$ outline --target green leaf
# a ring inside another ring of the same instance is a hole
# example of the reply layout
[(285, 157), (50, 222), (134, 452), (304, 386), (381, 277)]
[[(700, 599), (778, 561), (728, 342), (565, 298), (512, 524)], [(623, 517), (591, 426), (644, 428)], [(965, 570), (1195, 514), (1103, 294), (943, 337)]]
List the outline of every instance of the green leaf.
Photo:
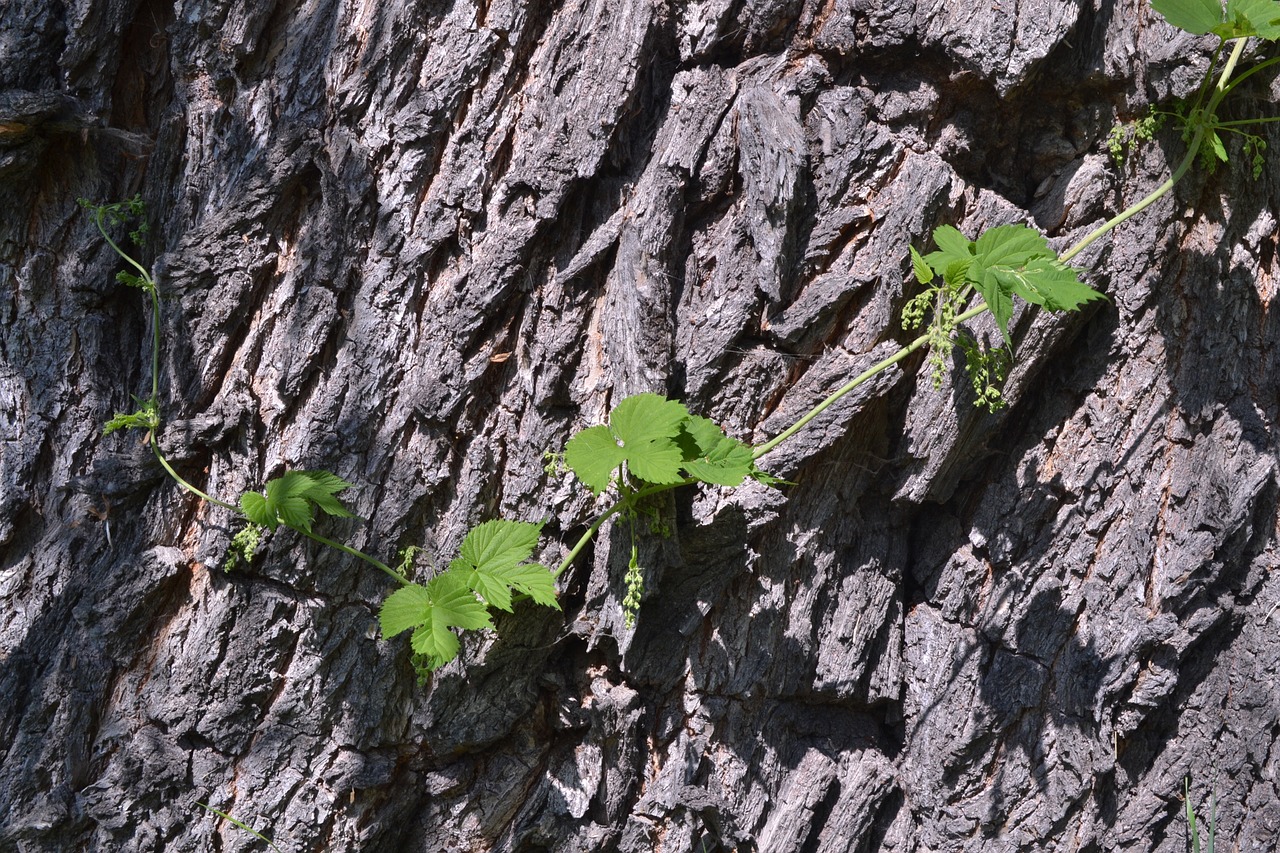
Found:
[(1078, 276), (1078, 271), (1055, 260), (1040, 259), (1021, 270), (1002, 270), (997, 272), (1005, 286), (1029, 303), (1040, 305), (1052, 311), (1073, 310), (1090, 301), (1106, 298), (1103, 294), (1081, 281)]
[(687, 463), (684, 468), (690, 476), (704, 483), (730, 487), (740, 486), (749, 476), (755, 476), (751, 449), (738, 446), (723, 458), (699, 460)]
[(928, 285), (934, 279), (934, 271), (927, 263), (924, 258), (913, 246), (909, 246), (912, 264), (913, 272), (918, 282), (923, 285)]
[(1007, 345), (1012, 343), (1007, 330), (1013, 311), (1012, 297), (1015, 293), (1029, 303), (1041, 305), (1050, 310), (1076, 310), (1084, 303), (1104, 296), (1080, 280), (1076, 270), (1061, 263), (1042, 234), (1024, 225), (1014, 224), (993, 228), (981, 235), (975, 244), (975, 258), (966, 274), (979, 287), (998, 324)]
[(964, 259), (972, 253), (972, 244), (955, 226), (943, 225), (935, 229), (933, 236), (936, 244), (942, 253)]
[(1234, 21), (1243, 19), (1251, 31), (1246, 35), (1256, 35), (1268, 41), (1280, 40), (1280, 3), (1275, 0), (1228, 0), (1227, 9), (1227, 19)]
[(1049, 248), (1046, 239), (1039, 232), (1019, 223), (994, 227), (980, 235), (974, 246), (977, 261), (984, 267), (1006, 266), (1013, 267), (1022, 265), (1036, 257), (1054, 257), (1055, 253)]
[(266, 484), (265, 497), (245, 495), (241, 499), (241, 508), (252, 520), (274, 530), (280, 522), (292, 528), (310, 533), (317, 506), (331, 516), (348, 517), (353, 516), (333, 495), (351, 485), (337, 476), (325, 471), (290, 471)]
[(686, 461), (692, 460), (710, 453), (720, 442), (725, 436), (723, 431), (716, 423), (705, 417), (691, 415), (681, 426), (677, 440), (684, 450)]
[(629, 470), (642, 480), (656, 484), (673, 484), (682, 481), (681, 470), (684, 455), (672, 437), (663, 439), (631, 444), (626, 447)]
[(932, 262), (934, 258), (938, 258), (938, 265), (933, 268), (941, 273), (946, 284), (950, 287), (955, 288), (963, 285), (974, 261), (973, 256), (967, 256), (962, 259), (955, 259), (951, 256), (940, 252), (935, 252), (925, 257)]
[(1215, 131), (1210, 131), (1208, 140), (1216, 157), (1223, 162), (1228, 162), (1228, 155), (1221, 139)]
[(783, 479), (770, 474), (757, 468), (753, 468), (751, 475), (753, 479), (767, 486), (788, 485), (796, 485), (794, 482)]
[(283, 524), (310, 533), (314, 511), (303, 495), (314, 483), (305, 472), (293, 471), (266, 483), (266, 508)]
[(490, 570), (496, 567), (513, 566), (529, 558), (537, 545), (542, 524), (499, 520), (491, 520), (478, 525), (467, 534), (460, 548), (460, 557), (471, 566), (484, 570)]
[(651, 483), (662, 484), (675, 483), (681, 481), (680, 471), (683, 455), (675, 441), (682, 423), (689, 418), (688, 410), (679, 402), (668, 400), (656, 394), (646, 393), (625, 398), (614, 410), (610, 418), (610, 427), (621, 442), (629, 469), (638, 477)]
[[(485, 570), (477, 569), (472, 571), (468, 578), (468, 583), (489, 605), (508, 612), (512, 611), (511, 590), (528, 595), (536, 602), (542, 605), (560, 609), (556, 596), (554, 580), (549, 569), (539, 564), (495, 566)], [(455, 561), (450, 566), (451, 570), (462, 561)]]
[(662, 439), (674, 439), (682, 422), (691, 416), (683, 404), (652, 393), (642, 393), (624, 399), (613, 411), (610, 418), (610, 424), (624, 443), (633, 442), (639, 443)]
[(426, 587), (432, 598), (432, 618), (445, 621), (451, 626), (472, 630), (493, 627), (489, 614), (483, 602), (479, 601), (467, 583), (466, 578), (456, 573), (447, 572), (437, 576), (427, 583)]
[(689, 476), (706, 483), (732, 487), (740, 485), (754, 471), (754, 459), (751, 448), (737, 440), (726, 436), (719, 426), (708, 419), (692, 415), (682, 427), (683, 445), (687, 448), (683, 468)]
[(152, 430), (158, 427), (160, 422), (158, 404), (155, 399), (142, 400), (134, 396), (134, 402), (139, 406), (135, 412), (127, 414), (118, 412), (104, 426), (104, 435), (108, 435), (118, 430), (139, 428)]
[(345, 508), (335, 497), (337, 493), (351, 487), (352, 484), (327, 471), (305, 471), (299, 473), (304, 474), (312, 483), (300, 496), (311, 501), (328, 515), (339, 517), (353, 517), (352, 513)]
[[(289, 527), (311, 533), (311, 528), (314, 517), (314, 509), (304, 498), (295, 496), (286, 496), (274, 502), (274, 510), (281, 523)], [(268, 504), (273, 505), (272, 500), (268, 497)]]
[(353, 513), (348, 510), (331, 493), (308, 492), (304, 497), (313, 502), (317, 507), (328, 515), (335, 517), (354, 517)]
[(680, 470), (683, 454), (676, 441), (680, 426), (690, 415), (682, 404), (649, 392), (626, 398), (612, 411), (608, 425), (592, 427), (578, 433), (566, 444), (565, 461), (578, 477), (597, 494), (607, 488), (616, 470), (625, 462), (636, 477), (652, 483), (667, 484), (681, 482)]
[(298, 471), (289, 471), (280, 477), (268, 481), (265, 490), (269, 506), (273, 505), (286, 498), (302, 496), (315, 483), (306, 472)]
[(578, 478), (598, 495), (608, 487), (614, 472), (626, 458), (625, 452), (608, 426), (602, 425), (582, 430), (570, 439), (565, 448), (565, 462)]
[(457, 657), (460, 650), (460, 642), (455, 634), (449, 630), (447, 623), (429, 617), (427, 621), (416, 629), (411, 637), (411, 647), (415, 653), (426, 656), (428, 660), (427, 670), (434, 671)]
[(512, 590), (526, 594), (539, 603), (559, 608), (555, 595), (554, 579), (546, 568), (536, 564), (518, 565), (530, 557), (537, 544), (542, 524), (494, 520), (480, 524), (469, 533), (460, 548), (460, 556), (449, 564), (449, 572), (466, 578), (466, 584), (491, 606), (507, 611), (512, 611)]
[(1223, 21), (1223, 10), (1219, 0), (1152, 0), (1151, 6), (1172, 25), (1193, 34), (1202, 35), (1209, 33)]
[(274, 531), (279, 523), (275, 513), (268, 508), (266, 499), (262, 494), (255, 492), (249, 492), (242, 495), (240, 499), (240, 507), (248, 519), (254, 523)]
[(149, 291), (152, 286), (149, 282), (140, 276), (123, 271), (118, 271), (115, 276), (116, 281), (127, 286), (133, 287)]
[(437, 576), (424, 586), (413, 584), (396, 591), (384, 603), (379, 616), (383, 637), (388, 638), (410, 629), (415, 629), (410, 643), (415, 652), (428, 657), (428, 668), (434, 670), (456, 657), (460, 647), (459, 641), (452, 628), (468, 629), (491, 628), (492, 624), (485, 606), (468, 586), (462, 573), (449, 571)]
[(432, 604), (431, 596), (425, 587), (413, 584), (394, 591), (383, 604), (379, 616), (381, 631), (384, 638), (389, 638), (416, 627), (426, 621)]
[(352, 484), (330, 472), (321, 470), (310, 470), (299, 472), (314, 483), (307, 491), (321, 491), (325, 493), (334, 494), (352, 486)]
[(508, 576), (514, 588), (527, 595), (536, 603), (559, 610), (561, 608), (556, 595), (555, 579), (550, 568), (540, 564), (531, 563), (515, 567)]
[(457, 573), (466, 578), (468, 587), (489, 605), (508, 612), (512, 611), (510, 586), (493, 571), (479, 572), (466, 561), (459, 558), (450, 562), (448, 570)]
[(1004, 287), (998, 270), (985, 270), (979, 287), (984, 299), (997, 323), (1006, 345), (1012, 349), (1012, 342), (1008, 330), (1008, 325), (1012, 317), (1013, 305), (1010, 291)]
[(431, 602), (424, 619), (411, 637), (411, 645), (414, 651), (429, 658), (429, 668), (434, 670), (456, 657), (460, 647), (458, 639), (451, 629), (455, 627), (466, 629), (493, 628), (486, 606), (478, 599), (461, 574), (450, 571), (433, 578), (426, 586)]

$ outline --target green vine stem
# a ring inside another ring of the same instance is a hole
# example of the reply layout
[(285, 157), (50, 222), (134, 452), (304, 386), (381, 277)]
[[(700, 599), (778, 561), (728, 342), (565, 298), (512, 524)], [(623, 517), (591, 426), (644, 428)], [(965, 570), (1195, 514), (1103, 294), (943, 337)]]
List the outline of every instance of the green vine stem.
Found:
[[(697, 447), (678, 467), (634, 481), (632, 465), (643, 471), (640, 458), (627, 456), (650, 440), (636, 419), (587, 429), (570, 440), (564, 456), (596, 454), (608, 461), (602, 470), (595, 461), (572, 470), (598, 495), (611, 486), (618, 490), (614, 502), (598, 514), (553, 571), (536, 564), (519, 565), (536, 547), (541, 524), (492, 521), (473, 529), (461, 546), (463, 573), (448, 569), (420, 586), (406, 575), (412, 557), (407, 552), (399, 570), (361, 551), (311, 531), (311, 521), (317, 508), (331, 515), (351, 516), (333, 495), (351, 485), (328, 472), (290, 472), (268, 483), (264, 494), (248, 492), (237, 505), (213, 497), (179, 475), (159, 449), (160, 300), (158, 284), (144, 266), (120, 248), (105, 227), (141, 210), (139, 199), (116, 205), (83, 205), (93, 212), (95, 225), (112, 250), (138, 273), (118, 272), (118, 280), (146, 291), (152, 308), (151, 396), (134, 415), (116, 415), (107, 431), (130, 426), (149, 429), (147, 440), (164, 471), (184, 490), (249, 522), (247, 556), (251, 556), (259, 531), (283, 525), (315, 542), (361, 560), (394, 580), (402, 588), (389, 597), (380, 614), (384, 637), (414, 627), (414, 651), (430, 659), (429, 671), (456, 657), (458, 645), (449, 629), (491, 626), (486, 608), (510, 609), (510, 603), (530, 598), (556, 607), (555, 584), (609, 520), (622, 512), (633, 513), (645, 498), (698, 482), (732, 487), (749, 476), (770, 484), (780, 482), (753, 464), (801, 431), (843, 397), (932, 342), (940, 346), (952, 340), (957, 326), (988, 312), (994, 314), (1007, 346), (1012, 303), (1009, 290), (990, 289), (991, 267), (979, 267), (987, 278), (967, 284), (952, 279), (955, 264), (984, 263), (994, 242), (1022, 239), (1013, 233), (1027, 226), (998, 226), (973, 243), (949, 225), (934, 232), (939, 251), (923, 257), (912, 248), (913, 267), (920, 282), (927, 284), (940, 274), (949, 291), (940, 289), (931, 329), (849, 380), (773, 438), (753, 448), (729, 438), (711, 421), (691, 415), (682, 405), (647, 394), (627, 399), (614, 410), (614, 416), (643, 396), (650, 412)], [(1185, 176), (1209, 140), (1224, 159), (1216, 128), (1235, 128), (1251, 121), (1218, 122), (1215, 110), (1242, 80), (1280, 61), (1280, 57), (1267, 60), (1231, 79), (1248, 39), (1237, 37), (1202, 110), (1226, 41), (1216, 48), (1186, 123), (1191, 132), (1187, 152), (1165, 182), (1058, 255), (1036, 231), (1040, 248), (1030, 253), (1055, 267), (1021, 265), (1019, 274), (1066, 275), (1071, 281), (1060, 287), (1067, 304), (1049, 302), (1045, 291), (1014, 290), (1023, 298), (1056, 310), (1071, 309), (1099, 294), (1074, 277), (1078, 271), (1065, 266), (1089, 246), (1162, 198)], [(628, 589), (628, 624), (640, 598), (635, 589)], [(681, 414), (672, 421), (663, 406), (675, 406)], [(978, 305), (958, 311), (976, 292)], [(638, 437), (624, 442), (614, 428)], [(650, 458), (648, 465), (674, 464)], [(636, 569), (634, 539), (631, 568)], [(541, 580), (527, 574), (536, 568)], [(671, 446), (678, 460), (683, 451)]]
[(306, 537), (318, 543), (335, 549), (360, 559), (380, 570), (403, 586), (408, 586), (412, 584), (411, 580), (388, 565), (361, 551), (307, 530), (291, 527)]
[(153, 331), (152, 338), (152, 357), (151, 400), (158, 400), (160, 351), (160, 310), (157, 285), (147, 269), (122, 249), (108, 233), (104, 224), (107, 206), (86, 207), (92, 210), (94, 225), (115, 253), (138, 271), (144, 289), (150, 297), (152, 312)]
[[(1168, 179), (1152, 192), (1105, 223), (1059, 256), (1059, 260), (1065, 264), (1082, 252), (1087, 247), (1148, 207), (1165, 195), (1183, 178), (1195, 161), (1205, 137), (1206, 125), (1202, 122), (1195, 127), (1186, 155)], [(928, 343), (930, 335), (926, 334), (917, 338), (893, 354), (869, 368), (823, 400), (798, 419), (794, 424), (772, 439), (754, 448), (753, 457), (760, 458), (793, 436), (834, 403), (877, 375), (902, 360)], [(1240, 80), (1268, 65), (1280, 62), (1280, 58), (1269, 60), (1246, 72), (1232, 82), (1231, 75), (1242, 53), (1247, 39), (1237, 39), (1228, 60), (1219, 77), (1216, 89), (1205, 110), (1206, 115), (1212, 116), (1222, 100)], [(958, 324), (989, 311), (989, 306), (984, 302), (958, 315), (954, 322)]]
[[(752, 454), (754, 458), (760, 458), (797, 433), (833, 404), (875, 376), (902, 360), (928, 343), (932, 335), (926, 334), (919, 337), (893, 354), (864, 371), (827, 397), (799, 418), (794, 424), (772, 439), (754, 448)], [(954, 322), (958, 324), (987, 312), (989, 307), (983, 302), (957, 316)]]
[(652, 495), (671, 490), (697, 482), (691, 478), (677, 483), (645, 486), (622, 497), (598, 516), (552, 573), (552, 578), (557, 579), (564, 573), (607, 520), (622, 510), (634, 506), (641, 500)]
[[(248, 519), (241, 507), (214, 497), (188, 481), (176, 471), (159, 447), (159, 433), (162, 422), (158, 409), (159, 386), (161, 309), (158, 284), (147, 269), (121, 248), (106, 230), (105, 219), (109, 210), (117, 217), (118, 209), (110, 205), (85, 205), (92, 213), (95, 226), (112, 250), (127, 263), (139, 272), (134, 283), (145, 292), (150, 302), (153, 328), (152, 335), (152, 369), (150, 406), (143, 409), (148, 413), (145, 425), (150, 427), (146, 439), (159, 463), (169, 476), (183, 489), (209, 503), (228, 510), (243, 518)], [(360, 559), (378, 569), (404, 586), (412, 583), (406, 576), (368, 554), (317, 534), (300, 526), (287, 525), (292, 529), (319, 543)]]
[(210, 503), (232, 511), (238, 514), (242, 514), (239, 508), (231, 504), (213, 497), (189, 482), (179, 475), (164, 456), (158, 446), (158, 436), (154, 430), (148, 439), (155, 456), (164, 469), (178, 485), (189, 492)]
[[(1105, 223), (1062, 254), (1060, 258), (1065, 264), (1098, 239), (1150, 206), (1170, 191), (1185, 175), (1195, 161), (1205, 137), (1206, 127), (1203, 121), (1196, 125), (1186, 153), (1183, 159), (1168, 179), (1148, 195)], [(1221, 75), (1215, 92), (1205, 110), (1206, 114), (1212, 116), (1223, 98), (1230, 90), (1228, 83), (1230, 75), (1242, 54), (1246, 39), (1237, 39), (1231, 54)]]
[(148, 297), (152, 314), (151, 391), (150, 402), (156, 414), (151, 424), (147, 440), (158, 462), (174, 481), (183, 489), (212, 504), (238, 512), (238, 507), (215, 498), (197, 487), (178, 474), (160, 450), (158, 440), (161, 423), (158, 414), (160, 359), (160, 338), (161, 314), (158, 284), (147, 269), (119, 246), (107, 231), (104, 222), (109, 206), (90, 206), (95, 226), (112, 250), (138, 272), (138, 284)]

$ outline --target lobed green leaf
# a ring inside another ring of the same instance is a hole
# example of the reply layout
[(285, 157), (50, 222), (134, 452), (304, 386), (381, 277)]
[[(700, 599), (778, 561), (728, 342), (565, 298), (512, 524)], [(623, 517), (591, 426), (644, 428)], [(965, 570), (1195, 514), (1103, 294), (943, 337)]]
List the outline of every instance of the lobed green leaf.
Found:
[(250, 519), (273, 530), (281, 523), (309, 534), (315, 517), (315, 507), (319, 508), (331, 516), (348, 517), (353, 516), (335, 497), (336, 493), (352, 485), (333, 474), (323, 471), (290, 471), (266, 484), (265, 495), (250, 493), (241, 497), (241, 508)]
[(493, 627), (485, 604), (477, 599), (462, 573), (448, 571), (432, 579), (424, 586), (412, 584), (394, 592), (384, 603), (379, 616), (383, 636), (387, 638), (413, 628), (411, 646), (415, 652), (428, 657), (428, 668), (432, 670), (439, 668), (457, 656), (461, 645), (452, 628), (473, 629)]
[(1208, 140), (1213, 152), (1219, 161), (1223, 162), (1227, 162), (1229, 158), (1223, 142), (1216, 131), (1210, 131), (1208, 135)]
[(1151, 0), (1152, 8), (1164, 17), (1171, 25), (1196, 35), (1204, 35), (1214, 30), (1223, 20), (1223, 10), (1219, 0)]
[(1280, 5), (1274, 0), (1228, 0), (1225, 17), (1222, 22), (1213, 27), (1210, 31), (1224, 39), (1246, 38), (1256, 36), (1272, 41), (1280, 36)]
[(489, 605), (508, 612), (512, 611), (512, 591), (524, 593), (541, 605), (561, 609), (556, 596), (554, 579), (549, 569), (539, 564), (522, 564), (497, 567), (485, 570), (473, 570), (468, 577), (468, 583)]
[(735, 447), (734, 453), (726, 458), (717, 460), (707, 459), (688, 462), (685, 467), (688, 474), (696, 480), (710, 484), (729, 487), (738, 487), (749, 477), (755, 477), (753, 459), (750, 449), (746, 449), (744, 453)]
[(1004, 286), (1029, 303), (1041, 305), (1051, 311), (1078, 310), (1080, 306), (1090, 301), (1105, 299), (1104, 295), (1081, 281), (1075, 270), (1055, 260), (1039, 259), (1021, 270), (1003, 270), (998, 273)]
[(920, 253), (916, 250), (914, 246), (909, 246), (913, 272), (918, 282), (923, 285), (927, 285), (931, 283), (934, 277), (934, 271), (928, 264)]
[(675, 484), (683, 479), (680, 473), (683, 455), (676, 441), (682, 423), (690, 417), (687, 409), (681, 404), (649, 392), (625, 398), (612, 412), (608, 424), (585, 429), (570, 439), (565, 448), (565, 462), (596, 495), (607, 489), (619, 467), (625, 462), (636, 477), (654, 484)]
[(353, 517), (352, 513), (345, 508), (335, 497), (337, 493), (351, 487), (352, 484), (327, 471), (306, 471), (298, 473), (304, 474), (311, 481), (311, 485), (299, 495), (310, 501), (327, 514), (336, 517)]
[(1215, 34), (1224, 39), (1246, 38), (1256, 36), (1272, 42), (1280, 37), (1280, 4), (1273, 0), (1228, 0), (1225, 13), (1219, 0), (1152, 0), (1152, 7), (1172, 25), (1195, 35)]
[(736, 487), (755, 472), (754, 458), (750, 447), (735, 439), (726, 436), (718, 425), (706, 418), (691, 415), (682, 428), (682, 445), (685, 449), (684, 471), (698, 481), (716, 485)]
[(1021, 224), (1008, 224), (989, 229), (980, 235), (974, 245), (974, 253), (983, 267), (1015, 267), (1020, 266), (1037, 257), (1053, 257), (1057, 256), (1049, 247), (1045, 238), (1040, 233)]
[(554, 578), (545, 567), (535, 564), (519, 565), (531, 556), (540, 536), (542, 524), (501, 520), (492, 520), (481, 524), (468, 533), (460, 549), (460, 556), (450, 563), (448, 573), (465, 578), (467, 586), (491, 606), (510, 612), (512, 608), (512, 591), (523, 592), (539, 603), (560, 609), (555, 594)]
[(950, 225), (942, 225), (935, 229), (933, 236), (940, 252), (958, 258), (966, 258), (972, 254), (971, 249), (972, 244), (958, 229)]
[(289, 527), (310, 533), (314, 516), (314, 508), (304, 498), (295, 496), (287, 496), (274, 502), (268, 497), (268, 505), (272, 506), (281, 523)]
[(572, 437), (566, 445), (564, 456), (565, 462), (575, 475), (597, 495), (607, 489), (615, 471), (627, 457), (625, 452), (608, 426), (600, 425), (583, 430)]
[(681, 470), (683, 462), (683, 453), (672, 437), (627, 445), (624, 449), (627, 451), (626, 459), (630, 471), (637, 477), (650, 483), (659, 484), (675, 484), (682, 480)]
[(683, 479), (680, 472), (683, 455), (676, 441), (682, 423), (689, 418), (689, 412), (682, 404), (651, 393), (644, 393), (625, 398), (614, 410), (610, 418), (610, 426), (621, 443), (629, 469), (640, 479), (657, 484), (678, 483)]
[(432, 603), (430, 594), (424, 587), (414, 583), (393, 592), (382, 605), (379, 616), (381, 631), (384, 638), (389, 638), (420, 625), (427, 619)]
[(1012, 317), (1014, 295), (1051, 310), (1077, 310), (1082, 303), (1104, 297), (1080, 280), (1076, 270), (1061, 263), (1043, 235), (1023, 224), (1008, 224), (989, 229), (971, 242), (952, 226), (941, 226), (933, 232), (940, 249), (920, 259), (934, 271), (941, 274), (951, 291), (962, 297), (966, 285), (976, 288), (992, 312), (1007, 346), (1012, 344), (1008, 330)]
[(291, 527), (310, 533), (314, 512), (310, 504), (301, 496), (311, 484), (311, 480), (302, 472), (288, 472), (281, 477), (268, 481), (265, 488), (266, 508), (277, 521)]
[(1008, 330), (1008, 325), (1012, 319), (1013, 305), (1011, 292), (1004, 286), (999, 269), (985, 269), (983, 274), (979, 289), (992, 314), (996, 321), (1006, 345), (1012, 350), (1012, 343)]
[(466, 582), (466, 578), (450, 572), (446, 572), (432, 579), (426, 586), (432, 598), (433, 618), (447, 622), (449, 626), (471, 630), (494, 627), (485, 604), (479, 600)]
[(610, 425), (625, 446), (665, 440), (670, 441), (674, 440), (683, 422), (691, 416), (683, 404), (652, 393), (642, 393), (625, 398), (613, 411), (610, 417)]
[(486, 606), (478, 600), (463, 576), (453, 572), (447, 572), (432, 579), (426, 586), (432, 602), (425, 619), (412, 635), (411, 646), (415, 652), (429, 658), (429, 669), (437, 669), (457, 656), (461, 644), (451, 628), (476, 629), (493, 627)]
[(513, 566), (529, 558), (537, 545), (542, 527), (540, 523), (515, 522), (504, 520), (491, 520), (478, 525), (467, 534), (460, 548), (460, 557), (471, 566), (488, 572), (501, 567)]
[(246, 517), (252, 522), (274, 531), (278, 527), (279, 521), (275, 513), (268, 508), (266, 499), (262, 494), (255, 492), (249, 492), (242, 495), (240, 499), (240, 506)]
[(676, 442), (681, 446), (687, 461), (709, 454), (726, 437), (723, 431), (716, 423), (705, 417), (690, 415), (682, 425)]
[(515, 567), (508, 575), (513, 588), (529, 596), (535, 603), (555, 609), (561, 609), (557, 596), (554, 577), (550, 568), (535, 562)]

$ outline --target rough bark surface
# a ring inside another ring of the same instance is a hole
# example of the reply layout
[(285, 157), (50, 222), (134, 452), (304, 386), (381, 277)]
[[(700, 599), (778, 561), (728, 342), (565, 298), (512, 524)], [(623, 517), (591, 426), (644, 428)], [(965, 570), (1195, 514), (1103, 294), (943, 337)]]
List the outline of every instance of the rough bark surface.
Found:
[[(612, 531), (562, 580), (563, 615), (525, 604), (419, 688), (404, 639), (380, 641), (374, 615), (390, 585), (355, 561), (278, 534), (249, 571), (221, 572), (232, 519), (177, 490), (134, 436), (104, 438), (100, 424), (149, 383), (147, 306), (111, 280), (117, 263), (74, 201), (144, 194), (154, 230), (146, 252), (164, 291), (163, 446), (184, 474), (226, 498), (290, 467), (328, 468), (353, 482), (357, 520), (324, 530), (385, 557), (407, 543), (447, 562), (468, 526), (491, 517), (548, 521), (550, 558), (591, 519), (592, 502), (543, 470), (542, 455), (634, 391), (665, 392), (756, 442), (772, 436), (844, 379), (900, 345), (909, 242), (924, 248), (931, 229), (1033, 221), (1064, 246), (1159, 182), (1183, 148), (1172, 129), (1116, 169), (1102, 143), (1113, 122), (1197, 84), (1209, 45), (1171, 30), (1141, 2), (873, 0), (609, 0), (378, 3), (335, 0), (7, 0), (0, 20), (0, 850), (261, 850), (261, 843), (196, 804), (205, 802), (265, 830), (286, 850), (720, 851), (1184, 850), (1180, 792), (1189, 772), (1198, 803), (1216, 792), (1219, 845), (1267, 851), (1280, 847), (1276, 418), (1280, 415), (1276, 157), (1256, 183), (1241, 163), (1193, 179), (1081, 259), (1112, 301), (1078, 317), (1018, 314), (1009, 410), (991, 417), (974, 409), (962, 374), (936, 393), (920, 357), (885, 374), (765, 460), (794, 486), (680, 493), (667, 505), (673, 537), (643, 539), (649, 593), (634, 631), (621, 620), (624, 531)], [(1272, 78), (1248, 84), (1241, 113), (1275, 110)]]

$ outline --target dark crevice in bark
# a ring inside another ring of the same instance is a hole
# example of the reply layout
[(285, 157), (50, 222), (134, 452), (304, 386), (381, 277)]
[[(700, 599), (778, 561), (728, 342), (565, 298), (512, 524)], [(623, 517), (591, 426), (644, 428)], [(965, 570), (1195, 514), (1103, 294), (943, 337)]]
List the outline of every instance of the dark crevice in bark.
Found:
[(853, 853), (875, 853), (884, 849), (889, 840), (890, 831), (907, 805), (902, 790), (895, 786), (880, 803), (870, 819), (867, 833), (855, 849)]
[(839, 783), (832, 783), (820, 800), (814, 805), (807, 834), (800, 848), (801, 853), (820, 853), (822, 846), (821, 836), (841, 793)]
[(174, 94), (168, 61), (166, 29), (173, 23), (173, 9), (162, 0), (146, 0), (139, 4), (124, 31), (119, 47), (119, 59), (112, 91), (109, 126), (146, 134), (154, 138), (159, 128), (159, 123)]

